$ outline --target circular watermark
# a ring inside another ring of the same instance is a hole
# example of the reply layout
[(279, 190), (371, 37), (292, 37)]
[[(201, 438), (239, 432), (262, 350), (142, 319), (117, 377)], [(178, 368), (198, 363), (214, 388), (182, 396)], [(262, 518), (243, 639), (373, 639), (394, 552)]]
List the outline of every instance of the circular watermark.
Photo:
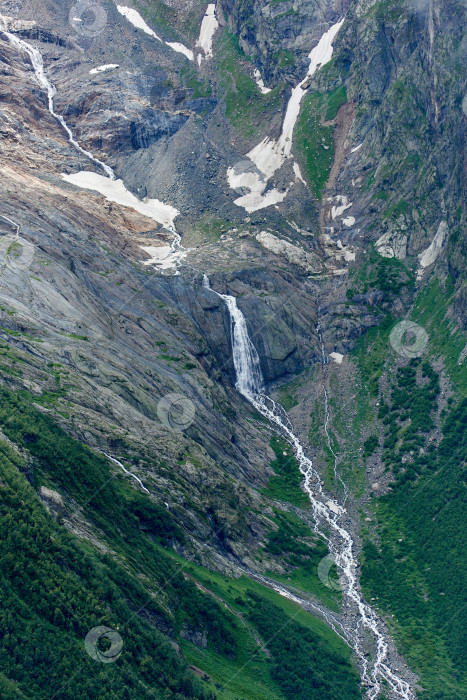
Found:
[(196, 410), (192, 401), (181, 394), (172, 393), (165, 396), (159, 401), (157, 408), (157, 412), (159, 419), (165, 426), (174, 430), (181, 431), (186, 430), (194, 421)]
[(102, 33), (107, 23), (107, 12), (102, 6), (92, 0), (78, 0), (71, 8), (69, 15), (69, 21), (74, 30), (80, 35), (93, 38)]
[(421, 326), (411, 321), (405, 320), (398, 323), (392, 330), (390, 336), (390, 342), (394, 350), (403, 357), (410, 358), (420, 357), (424, 353), (428, 343), (428, 334)]
[(35, 246), (30, 242), (18, 235), (8, 235), (0, 237), (0, 269), (9, 268), (17, 271), (24, 270), (30, 267), (34, 257)]
[[(106, 626), (98, 626), (91, 629), (86, 636), (84, 642), (85, 648), (88, 654), (95, 660), (105, 663), (111, 663), (117, 660), (121, 653), (123, 645), (123, 641), (119, 633), (115, 630)], [(103, 640), (106, 640), (107, 648), (103, 649)]]
[(334, 555), (326, 555), (318, 564), (317, 572), (320, 580), (325, 586), (333, 590), (339, 591), (344, 590), (335, 571), (334, 567), (336, 562)]

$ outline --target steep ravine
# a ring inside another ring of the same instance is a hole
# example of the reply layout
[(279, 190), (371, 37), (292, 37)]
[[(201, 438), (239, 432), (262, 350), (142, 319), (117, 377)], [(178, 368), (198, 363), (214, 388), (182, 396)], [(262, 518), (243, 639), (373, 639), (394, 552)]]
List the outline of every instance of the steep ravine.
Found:
[[(382, 689), (381, 680), (385, 680), (389, 687), (392, 697), (413, 700), (415, 695), (412, 689), (413, 676), (404, 663), (404, 675), (393, 670), (401, 664), (387, 629), (377, 614), (362, 598), (357, 576), (359, 550), (356, 546), (349, 524), (343, 525), (342, 520), (348, 523), (346, 509), (331, 497), (327, 496), (322, 488), (320, 476), (315, 470), (292, 426), (288, 417), (282, 406), (265, 394), (259, 356), (249, 336), (245, 318), (239, 309), (234, 297), (212, 291), (222, 298), (228, 309), (231, 320), (231, 337), (233, 358), (236, 372), (236, 388), (259, 412), (271, 422), (293, 447), (304, 478), (304, 489), (309, 497), (314, 517), (316, 532), (325, 538), (340, 573), (343, 594), (346, 599), (344, 606), (350, 608), (352, 614), (344, 616), (343, 629), (358, 658), (363, 682), (370, 700), (376, 700)], [(206, 275), (203, 281), (204, 288), (211, 289)], [(325, 392), (326, 412), (326, 421), (328, 420), (327, 397)], [(373, 640), (368, 642), (367, 633)], [(370, 649), (372, 659), (368, 659)]]

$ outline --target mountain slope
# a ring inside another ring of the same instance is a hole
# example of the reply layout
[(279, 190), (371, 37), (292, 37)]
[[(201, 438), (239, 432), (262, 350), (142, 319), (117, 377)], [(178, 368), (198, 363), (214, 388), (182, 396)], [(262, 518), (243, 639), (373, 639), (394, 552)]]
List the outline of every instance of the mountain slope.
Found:
[[(16, 562), (4, 551), (4, 581), (26, 572), (20, 592), (7, 587), (8, 604), (34, 633), (55, 655), (57, 634), (70, 652), (51, 680), (54, 693), (88, 696), (94, 678), (103, 678), (100, 694), (137, 697), (360, 697), (349, 648), (334, 632), (355, 627), (359, 611), (318, 572), (330, 545), (301, 487), (299, 466), (271, 423), (236, 391), (237, 369), (231, 317), (225, 303), (202, 283), (207, 272), (212, 290), (235, 297), (258, 356), (266, 387), (288, 410), (293, 429), (318, 470), (326, 497), (346, 507), (345, 523), (360, 561), (362, 587), (412, 669), (398, 655), (388, 633), (388, 662), (420, 697), (447, 698), (464, 693), (461, 580), (442, 578), (449, 561), (461, 569), (462, 530), (454, 528), (462, 497), (461, 407), (465, 391), (465, 72), (465, 4), (446, 4), (270, 2), (264, 5), (226, 0), (211, 9), (197, 3), (140, 1), (128, 9), (109, 1), (78, 17), (82, 6), (33, 0), (5, 7), (0, 36), (1, 84), (1, 344), (4, 518), (11, 531), (11, 508), (17, 507), (24, 525), (14, 524)], [(6, 693), (45, 698), (50, 665), (27, 647), (28, 663), (8, 662), (2, 670)], [(99, 623), (124, 630), (124, 652), (115, 664), (102, 665), (87, 656), (81, 639)], [(75, 139), (124, 182), (112, 186), (100, 164), (75, 147), (53, 113), (28, 55), (15, 36), (40, 50), (47, 78), (55, 85), (54, 110), (63, 116)], [(70, 617), (66, 595), (44, 607), (36, 596), (46, 588), (65, 593), (74, 587), (81, 603)], [(369, 636), (352, 659), (362, 678), (378, 657)], [(8, 661), (25, 630), (10, 618), (2, 622)], [(402, 319), (411, 319), (424, 347), (414, 353), (406, 336), (390, 334)], [(410, 697), (381, 680), (362, 689), (370, 698)], [(335, 37), (324, 68), (317, 46), (334, 26)], [(78, 654), (87, 672), (75, 676), (69, 658)], [(44, 546), (50, 537), (63, 541), (64, 554)], [(286, 127), (298, 99), (297, 122), (288, 137)], [(53, 583), (33, 578), (39, 568)], [(182, 653), (201, 679), (188, 672)]]

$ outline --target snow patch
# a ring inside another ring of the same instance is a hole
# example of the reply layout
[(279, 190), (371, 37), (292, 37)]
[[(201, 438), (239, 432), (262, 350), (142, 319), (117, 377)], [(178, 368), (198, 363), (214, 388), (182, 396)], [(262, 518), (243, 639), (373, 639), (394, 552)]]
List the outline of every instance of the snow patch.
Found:
[[(215, 4), (211, 2), (208, 6), (201, 25), (199, 38), (196, 43), (196, 47), (199, 47), (204, 53), (204, 57), (207, 59), (213, 56), (212, 46), (214, 33), (219, 25), (215, 13)], [(201, 64), (202, 57), (200, 53), (198, 56), (198, 64)]]
[(336, 198), (338, 205), (333, 205), (331, 209), (331, 216), (332, 220), (334, 220), (342, 215), (346, 210), (352, 206), (352, 202), (349, 202), (345, 195), (337, 195)]
[(303, 178), (302, 172), (298, 163), (294, 163), (293, 166), (293, 170), (297, 179), (305, 185), (307, 184)]
[[(307, 90), (309, 78), (320, 68), (331, 60), (333, 49), (332, 43), (344, 20), (341, 20), (329, 28), (322, 36), (317, 45), (313, 48), (308, 57), (310, 62), (307, 74), (303, 80), (293, 89), (288, 104), (282, 127), (281, 135), (277, 141), (266, 137), (245, 156), (247, 157), (265, 177), (261, 180), (255, 179), (253, 185), (255, 189), (250, 188), (251, 174), (249, 169), (244, 173), (247, 177), (242, 181), (242, 173), (235, 175), (235, 184), (232, 188), (245, 187), (250, 190), (252, 196), (246, 195), (237, 199), (234, 203), (245, 208), (249, 213), (283, 200), (286, 196), (274, 189), (263, 196), (268, 181), (277, 170), (281, 168), (284, 163), (291, 155), (293, 133), (296, 122), (299, 115), (301, 102)], [(228, 173), (229, 181), (233, 180)], [(276, 198), (281, 195), (280, 201)]]
[(355, 261), (356, 257), (356, 253), (351, 249), (348, 247), (343, 245), (340, 239), (335, 243), (341, 252), (346, 262)]
[(6, 30), (14, 32), (25, 30), (29, 30), (37, 26), (36, 22), (34, 21), (21, 20), (15, 17), (0, 15), (0, 27), (2, 30)]
[(350, 152), (353, 153), (357, 152), (363, 145), (363, 142), (356, 146), (357, 147), (352, 148)]
[(270, 92), (272, 89), (265, 86), (262, 78), (259, 69), (255, 68), (253, 75), (256, 83), (259, 89), (262, 94), (266, 94)]
[(293, 170), (296, 177), (299, 180), (305, 185), (306, 185), (306, 183), (303, 177), (299, 166), (297, 162), (294, 162), (293, 166)]
[(124, 16), (132, 24), (137, 28), (143, 30), (147, 34), (159, 41), (162, 42), (162, 40), (147, 24), (138, 12), (135, 10), (126, 6), (116, 4), (118, 12)]
[(338, 364), (341, 364), (344, 356), (342, 354), (335, 352), (333, 352), (328, 355)]
[(151, 265), (157, 265), (161, 270), (170, 269), (175, 269), (180, 260), (187, 256), (187, 251), (183, 250), (174, 251), (172, 246), (145, 246), (139, 245), (140, 248), (150, 255), (150, 259), (141, 262), (146, 266)]
[(134, 26), (139, 29), (140, 29), (150, 36), (170, 47), (174, 51), (181, 53), (190, 60), (194, 60), (194, 55), (192, 51), (179, 42), (164, 42), (147, 24), (137, 11), (129, 7), (117, 4), (117, 10)]
[(448, 230), (447, 222), (443, 220), (440, 224), (434, 237), (430, 245), (423, 252), (418, 255), (419, 265), (421, 269), (417, 272), (417, 277), (420, 279), (423, 269), (434, 263), (442, 249), (447, 236)]
[(194, 60), (194, 56), (193, 52), (182, 44), (178, 42), (166, 42), (166, 45), (173, 49), (173, 50), (182, 54), (186, 56), (189, 60), (193, 61)]
[(74, 174), (62, 174), (61, 177), (65, 181), (80, 187), (98, 192), (108, 200), (123, 206), (130, 207), (165, 227), (165, 228), (174, 233), (174, 219), (180, 213), (177, 209), (169, 205), (163, 203), (156, 199), (148, 199), (144, 201), (140, 200), (127, 190), (122, 180), (110, 180), (110, 179), (90, 171), (81, 171)]
[(111, 70), (118, 68), (120, 66), (117, 64), (107, 64), (105, 65), (99, 66), (90, 70), (89, 73), (92, 75)]
[(347, 217), (342, 220), (345, 226), (350, 227), (354, 225), (356, 220), (355, 219), (353, 216), (348, 216), (350, 217)]
[(227, 174), (229, 185), (232, 190), (246, 188), (250, 192), (237, 198), (234, 202), (237, 206), (242, 206), (249, 213), (259, 210), (268, 206), (282, 202), (288, 193), (288, 189), (282, 192), (274, 188), (264, 193), (267, 182), (261, 173), (252, 167), (244, 172), (237, 173), (234, 167), (228, 169)]

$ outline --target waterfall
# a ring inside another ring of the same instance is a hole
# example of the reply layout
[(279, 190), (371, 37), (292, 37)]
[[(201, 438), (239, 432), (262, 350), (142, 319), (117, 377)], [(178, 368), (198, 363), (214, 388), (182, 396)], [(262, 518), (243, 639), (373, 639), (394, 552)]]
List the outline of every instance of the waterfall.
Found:
[[(324, 431), (328, 448), (333, 457), (333, 467), (335, 483), (340, 482), (343, 488), (344, 495), (343, 504), (345, 504), (348, 494), (348, 487), (340, 475), (337, 468), (338, 460), (338, 455), (334, 452), (328, 428), (330, 421), (329, 399), (325, 382), (327, 374), (326, 371), (327, 361), (324, 343), (319, 320), (316, 329), (321, 348), (321, 355), (324, 379), (323, 384), (324, 410), (325, 417), (324, 422)], [(318, 307), (318, 317), (320, 313), (320, 309)]]
[(36, 79), (40, 87), (47, 92), (48, 100), (48, 108), (53, 117), (59, 122), (67, 134), (69, 140), (76, 150), (77, 150), (93, 162), (103, 168), (106, 174), (111, 180), (115, 180), (115, 175), (112, 169), (107, 165), (98, 159), (90, 152), (82, 148), (75, 139), (71, 130), (63, 117), (55, 112), (54, 107), (54, 98), (57, 92), (55, 87), (48, 79), (45, 72), (42, 56), (38, 49), (17, 37), (7, 30), (7, 21), (5, 17), (0, 14), (0, 29), (8, 38), (11, 44), (20, 51), (27, 54), (33, 67)]
[[(339, 523), (346, 513), (345, 508), (323, 492), (319, 474), (314, 468), (283, 407), (266, 394), (258, 353), (249, 335), (245, 317), (238, 307), (236, 298), (230, 295), (221, 294), (211, 289), (208, 277), (204, 276), (202, 285), (222, 299), (229, 313), (233, 361), (236, 374), (236, 388), (288, 441), (292, 447), (304, 479), (304, 489), (310, 500), (316, 531), (327, 543), (329, 551), (338, 567), (343, 585), (343, 596), (356, 615), (347, 618), (343, 625), (344, 633), (360, 661), (362, 678), (368, 689), (368, 700), (375, 700), (383, 689), (381, 681), (385, 680), (393, 697), (414, 700), (414, 695), (409, 684), (391, 669), (390, 637), (378, 615), (363, 599), (360, 593), (357, 576), (358, 552), (351, 532)], [(54, 105), (56, 89), (46, 76), (42, 57), (39, 50), (9, 32), (7, 20), (0, 15), (0, 29), (17, 49), (29, 57), (37, 83), (47, 94), (49, 112), (61, 125), (75, 149), (104, 170), (109, 180), (116, 181), (113, 170), (78, 144), (64, 118), (55, 112)], [(265, 176), (270, 177), (290, 154), (289, 143), (304, 91), (305, 79), (293, 94), (287, 111), (281, 138), (277, 143), (267, 140), (258, 145), (248, 156)], [(332, 56), (332, 39), (339, 29), (341, 22), (333, 26), (310, 55), (310, 75)], [(374, 642), (374, 654), (370, 662), (365, 656), (364, 641), (369, 632)], [(127, 470), (119, 460), (109, 457), (125, 473), (134, 479), (144, 491), (148, 491), (139, 478)], [(172, 244), (173, 253), (182, 249), (180, 237), (172, 227), (175, 238)], [(261, 182), (261, 198), (264, 189)], [(327, 412), (325, 431), (329, 416)]]
[(203, 275), (203, 286), (216, 294), (224, 301), (229, 312), (231, 324), (231, 336), (233, 361), (236, 373), (236, 388), (246, 399), (253, 401), (255, 396), (262, 393), (264, 389), (264, 382), (261, 370), (259, 356), (255, 347), (250, 339), (244, 315), (237, 306), (237, 302), (235, 297), (218, 293), (210, 287), (208, 276)]
[(144, 485), (140, 479), (134, 474), (128, 470), (126, 468), (118, 459), (112, 457), (106, 453), (103, 453), (107, 458), (115, 464), (119, 466), (125, 474), (132, 477), (146, 493), (150, 494), (150, 492)]
[[(211, 288), (208, 277), (203, 275), (203, 287), (214, 293), (223, 300), (230, 315), (233, 360), (236, 373), (236, 388), (257, 410), (273, 424), (292, 446), (304, 479), (304, 489), (309, 498), (313, 513), (316, 532), (326, 541), (330, 554), (340, 573), (340, 579), (343, 585), (342, 593), (347, 602), (355, 611), (355, 616), (350, 616), (343, 624), (344, 632), (360, 663), (363, 684), (368, 688), (367, 695), (368, 700), (376, 700), (383, 690), (382, 679), (386, 681), (393, 697), (408, 700), (415, 699), (409, 683), (395, 673), (390, 667), (390, 637), (378, 615), (363, 599), (360, 593), (356, 570), (358, 566), (358, 555), (352, 533), (340, 525), (339, 521), (346, 513), (345, 508), (324, 494), (319, 475), (314, 468), (311, 460), (306, 455), (303, 445), (295, 434), (286, 412), (281, 405), (264, 393), (264, 384), (258, 353), (249, 336), (245, 318), (238, 307), (235, 297), (219, 293)], [(365, 656), (364, 641), (369, 632), (374, 642), (374, 657), (371, 663)], [(324, 343), (321, 350), (324, 354)]]

